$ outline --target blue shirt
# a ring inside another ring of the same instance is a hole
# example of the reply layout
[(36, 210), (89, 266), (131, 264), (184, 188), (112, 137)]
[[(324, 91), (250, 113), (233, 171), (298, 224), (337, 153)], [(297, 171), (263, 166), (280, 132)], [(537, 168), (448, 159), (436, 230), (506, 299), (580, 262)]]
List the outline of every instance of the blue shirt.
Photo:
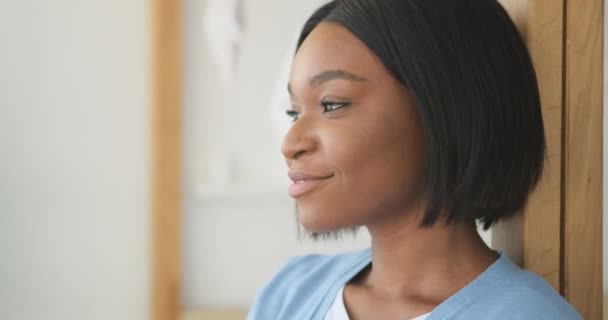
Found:
[[(570, 304), (566, 301), (543, 279), (536, 275), (520, 268), (510, 261), (506, 255), (499, 251), (500, 257), (472, 282), (436, 307), (426, 320), (541, 320), (583, 320)], [(366, 249), (338, 255), (307, 255), (290, 258), (283, 267), (264, 287), (259, 290), (248, 314), (247, 320), (322, 320), (330, 307), (336, 295), (341, 288), (371, 262), (371, 249)]]

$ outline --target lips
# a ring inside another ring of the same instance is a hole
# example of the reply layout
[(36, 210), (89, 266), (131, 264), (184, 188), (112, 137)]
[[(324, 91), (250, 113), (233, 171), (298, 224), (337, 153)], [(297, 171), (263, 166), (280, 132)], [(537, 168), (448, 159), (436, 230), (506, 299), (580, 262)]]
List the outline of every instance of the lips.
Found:
[(293, 182), (296, 182), (304, 180), (308, 180), (325, 179), (330, 177), (334, 174), (330, 175), (324, 175), (326, 176), (309, 174), (308, 173), (300, 171), (291, 171), (287, 174)]
[(333, 174), (329, 175), (317, 175), (304, 172), (300, 171), (290, 171), (288, 175), (293, 182), (289, 187), (289, 195), (295, 198), (304, 194), (314, 189), (321, 184), (326, 180), (334, 176)]

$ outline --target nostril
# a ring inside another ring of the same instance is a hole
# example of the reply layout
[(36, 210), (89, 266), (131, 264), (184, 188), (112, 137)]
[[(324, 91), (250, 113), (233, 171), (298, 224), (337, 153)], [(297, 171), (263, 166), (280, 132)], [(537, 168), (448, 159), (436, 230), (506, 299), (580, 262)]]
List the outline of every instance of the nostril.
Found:
[(304, 153), (306, 151), (302, 150), (297, 152), (293, 155), (293, 159), (296, 159), (300, 157), (300, 155)]

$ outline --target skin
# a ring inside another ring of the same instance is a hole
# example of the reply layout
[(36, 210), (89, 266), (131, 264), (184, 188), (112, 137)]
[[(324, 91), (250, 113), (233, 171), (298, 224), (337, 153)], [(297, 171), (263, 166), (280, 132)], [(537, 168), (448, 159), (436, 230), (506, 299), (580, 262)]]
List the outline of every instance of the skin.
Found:
[[(338, 24), (323, 22), (314, 29), (302, 45), (294, 58), (289, 85), (292, 107), (297, 116), (283, 141), (282, 152), (289, 168), (318, 176), (332, 176), (322, 181), (315, 189), (296, 197), (300, 223), (309, 231), (324, 232), (355, 226), (366, 226), (372, 238), (372, 263), (347, 283), (344, 292), (344, 300), (351, 320), (366, 319), (408, 319), (427, 313), (472, 281), (497, 259), (497, 254), (486, 246), (477, 232), (474, 223), (454, 223), (447, 226), (441, 221), (429, 228), (420, 228), (418, 224), (426, 208), (424, 192), (425, 152), (423, 132), (411, 93), (389, 73), (378, 58), (355, 36)], [(333, 105), (324, 107), (328, 101)]]

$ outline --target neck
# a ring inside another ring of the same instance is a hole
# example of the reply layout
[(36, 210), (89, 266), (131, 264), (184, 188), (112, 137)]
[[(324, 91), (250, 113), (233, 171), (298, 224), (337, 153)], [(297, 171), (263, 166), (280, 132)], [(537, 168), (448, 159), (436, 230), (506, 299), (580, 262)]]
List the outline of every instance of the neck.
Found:
[(361, 280), (365, 287), (375, 294), (386, 298), (395, 298), (407, 296), (427, 297), (442, 302), (472, 281), (497, 259), (496, 253), (486, 246), (477, 231), (474, 223), (454, 223), (447, 226), (441, 221), (428, 228), (420, 228), (416, 219), (406, 219), (401, 221), (390, 221), (368, 226), (369, 231), (372, 238), (372, 263), (371, 267)]

